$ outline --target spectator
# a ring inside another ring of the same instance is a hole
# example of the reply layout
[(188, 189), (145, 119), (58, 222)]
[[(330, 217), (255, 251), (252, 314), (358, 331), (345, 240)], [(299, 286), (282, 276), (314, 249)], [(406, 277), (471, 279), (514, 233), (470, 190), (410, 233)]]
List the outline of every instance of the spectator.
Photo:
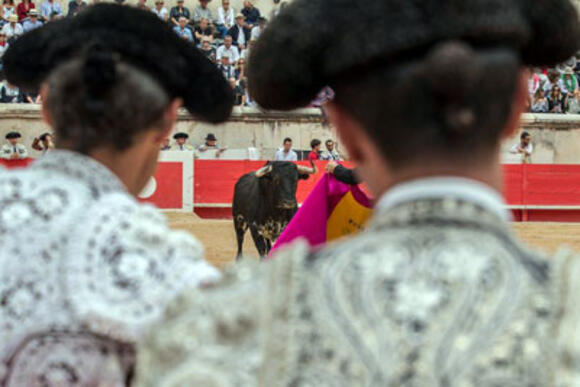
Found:
[(48, 133), (44, 133), (39, 137), (34, 139), (32, 144), (32, 148), (38, 151), (41, 151), (43, 156), (44, 155), (49, 151), (54, 149), (55, 147), (52, 134)]
[(229, 80), (231, 78), (235, 78), (236, 71), (234, 67), (230, 63), (228, 54), (223, 54), (221, 58), (220, 63), (217, 68), (223, 73), (225, 79)]
[(147, 11), (151, 11), (151, 10), (146, 4), (147, 0), (138, 0), (137, 7), (139, 9)]
[(245, 92), (240, 81), (236, 81), (236, 79), (232, 77), (228, 79), (228, 80), (233, 91), (234, 97), (234, 106), (243, 106), (245, 103)]
[(182, 38), (188, 41), (193, 43), (194, 41), (193, 35), (191, 31), (188, 27), (187, 24), (188, 24), (188, 20), (184, 17), (180, 17), (179, 20), (179, 25), (174, 27), (174, 31)]
[(23, 100), (22, 102), (26, 103), (35, 104), (39, 104), (42, 102), (41, 95), (40, 93), (23, 93)]
[[(6, 40), (6, 37), (4, 33), (0, 31), (0, 61), (3, 56), (9, 45), (8, 44)], [(1, 70), (1, 66), (0, 68)]]
[(199, 25), (195, 27), (194, 34), (196, 45), (200, 45), (204, 37), (210, 40), (210, 45), (213, 41), (213, 33), (212, 29), (210, 25), (210, 21), (206, 18), (202, 18), (200, 21)]
[(24, 159), (28, 157), (28, 153), (26, 147), (18, 142), (21, 137), (21, 134), (17, 132), (9, 132), (5, 137), (7, 143), (3, 145), (1, 152), (1, 157), (4, 159), (8, 159), (12, 160), (17, 159)]
[(217, 139), (213, 133), (208, 133), (208, 135), (206, 136), (204, 144), (203, 144), (198, 147), (198, 151), (201, 152), (205, 152), (211, 150), (216, 150), (216, 157), (218, 157), (219, 158), (222, 153), (227, 149), (227, 147), (223, 148), (220, 148), (217, 143)]
[(249, 44), (242, 50), (240, 54), (240, 58), (244, 58), (243, 59), (248, 61), (251, 48), (255, 45), (256, 41), (257, 40), (251, 40), (247, 43)]
[(23, 30), (25, 33), (40, 27), (44, 24), (39, 20), (38, 16), (38, 12), (34, 9), (32, 10), (31, 10), (29, 14), (29, 18), (24, 20), (23, 24)]
[(199, 0), (199, 4), (195, 7), (194, 12), (194, 18), (193, 18), (195, 23), (200, 23), (201, 19), (205, 18), (209, 20), (213, 20), (213, 16), (211, 11), (208, 7), (208, 4), (210, 0)]
[(542, 89), (543, 88), (538, 88), (533, 96), (532, 100), (531, 105), (530, 111), (534, 113), (546, 113), (550, 110), (549, 107), (549, 103)]
[(18, 23), (18, 18), (16, 14), (14, 14), (9, 17), (9, 23), (5, 25), (2, 29), (2, 31), (5, 35), (9, 43), (24, 33), (22, 25)]
[(171, 150), (182, 151), (193, 151), (193, 147), (190, 145), (186, 143), (189, 136), (188, 134), (182, 132), (178, 132), (180, 133), (176, 133), (173, 137), (175, 141), (176, 139), (176, 143), (171, 149)]
[(236, 80), (241, 80), (245, 78), (246, 77), (245, 72), (245, 59), (240, 58), (238, 61), (236, 66), (235, 77)]
[(566, 96), (569, 94), (574, 96), (574, 92), (578, 89), (578, 81), (574, 72), (571, 67), (566, 67), (563, 71), (558, 84), (563, 94)]
[(222, 0), (222, 5), (218, 9), (218, 14), (216, 23), (217, 25), (217, 29), (220, 35), (220, 38), (224, 38), (230, 28), (234, 25), (235, 21), (234, 17), (235, 13), (234, 14), (234, 9), (230, 7), (230, 0)]
[(217, 50), (216, 57), (217, 61), (221, 61), (222, 56), (227, 53), (230, 63), (236, 63), (239, 59), (239, 52), (237, 47), (232, 45), (232, 37), (229, 35), (227, 35), (224, 40), (224, 44), (220, 46)]
[(0, 88), (0, 103), (23, 103), (23, 96), (19, 89), (5, 81)]
[(558, 84), (560, 78), (560, 74), (557, 72), (553, 70), (552, 70), (548, 72), (548, 80), (544, 83), (543, 87), (546, 97), (548, 97), (553, 87)]
[(166, 21), (168, 20), (168, 13), (167, 8), (164, 7), (164, 1), (162, 0), (157, 0), (153, 9), (152, 7), (152, 12), (156, 14), (161, 20)]
[(69, 3), (68, 15), (66, 16), (73, 16), (87, 7), (87, 3), (85, 1), (81, 0), (71, 0)]
[(188, 21), (191, 17), (190, 12), (188, 8), (184, 6), (184, 0), (178, 0), (177, 2), (177, 6), (172, 7), (169, 15), (170, 19), (170, 20), (175, 26), (179, 26), (179, 21), (181, 17), (184, 17)]
[(14, 5), (14, 1), (12, 0), (4, 0), (3, 4), (2, 13), (2, 18), (5, 23), (9, 22), (10, 15), (11, 16), (16, 14), (16, 8)]
[(336, 153), (335, 147), (335, 143), (332, 139), (328, 139), (325, 143), (326, 150), (322, 152), (321, 157), (322, 160), (329, 161), (340, 161), (340, 156), (337, 151)]
[(541, 80), (539, 76), (536, 72), (531, 72), (528, 81), (528, 88), (529, 100), (531, 101), (533, 98), (537, 90), (540, 89), (541, 85)]
[(162, 147), (159, 149), (162, 151), (167, 151), (171, 150), (170, 142), (170, 138), (168, 137), (167, 137), (163, 140)]
[(267, 23), (267, 19), (263, 17), (260, 17), (258, 21), (258, 25), (253, 27), (251, 31), (251, 40), (258, 40)]
[(312, 161), (320, 160), (320, 153), (321, 153), (320, 149), (321, 145), (321, 141), (317, 139), (313, 139), (311, 142), (311, 151), (308, 156), (308, 159)]
[(18, 4), (17, 9), (18, 21), (21, 22), (28, 17), (31, 10), (35, 9), (35, 5), (32, 1), (28, 0), (22, 0), (22, 2)]
[(252, 2), (253, 1), (244, 1), (244, 7), (241, 12), (245, 17), (246, 19), (247, 26), (250, 30), (251, 29), (258, 24), (259, 19), (261, 15), (259, 9), (255, 7), (254, 6)]
[(566, 109), (566, 97), (562, 93), (560, 88), (558, 85), (554, 85), (551, 91), (549, 97), (548, 95), (549, 109), (550, 113), (565, 113)]
[(228, 31), (228, 35), (232, 37), (233, 44), (238, 47), (239, 50), (243, 50), (245, 48), (246, 44), (250, 39), (251, 31), (244, 25), (244, 15), (239, 13), (236, 17), (236, 24)]
[(290, 138), (285, 138), (283, 142), (283, 148), (279, 149), (276, 153), (275, 157), (275, 161), (297, 161), (298, 159), (297, 154), (292, 149), (292, 139)]
[(571, 114), (580, 114), (580, 89), (577, 89), (572, 97), (568, 96), (568, 113)]
[(216, 51), (211, 45), (210, 38), (208, 37), (203, 37), (202, 40), (202, 45), (201, 50), (202, 52), (211, 62), (216, 63)]
[(531, 163), (531, 157), (533, 150), (533, 146), (531, 142), (531, 135), (527, 132), (523, 132), (520, 137), (520, 142), (516, 144), (510, 149), (510, 153), (515, 154), (520, 154), (522, 157), (522, 163)]

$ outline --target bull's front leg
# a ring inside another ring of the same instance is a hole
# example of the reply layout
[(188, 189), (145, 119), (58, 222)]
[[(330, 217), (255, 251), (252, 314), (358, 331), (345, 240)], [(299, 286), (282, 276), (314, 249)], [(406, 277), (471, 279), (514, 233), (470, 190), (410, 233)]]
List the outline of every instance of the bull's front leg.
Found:
[(262, 260), (266, 257), (268, 252), (266, 238), (263, 237), (258, 230), (258, 228), (254, 225), (253, 224), (250, 228), (251, 234), (255, 245), (258, 252), (260, 256), (261, 261)]

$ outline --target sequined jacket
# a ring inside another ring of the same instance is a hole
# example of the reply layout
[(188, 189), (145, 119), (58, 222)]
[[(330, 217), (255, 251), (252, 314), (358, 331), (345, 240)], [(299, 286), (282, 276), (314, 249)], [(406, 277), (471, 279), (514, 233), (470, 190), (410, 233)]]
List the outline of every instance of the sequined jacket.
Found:
[(152, 206), (139, 204), (108, 169), (90, 158), (71, 152), (54, 150), (25, 170), (0, 170), (0, 386), (119, 386), (129, 382), (134, 364), (134, 344), (146, 328), (160, 317), (165, 304), (186, 288), (202, 281), (215, 279), (220, 275), (202, 259), (202, 246), (186, 233), (170, 231), (163, 216)]
[[(416, 199), (377, 213), (368, 229), (354, 238), (313, 254), (300, 242), (260, 267), (239, 267), (225, 275), (220, 284), (183, 295), (168, 309), (164, 323), (154, 329), (139, 349), (138, 385), (147, 387), (192, 386), (549, 386), (557, 385), (556, 377), (561, 358), (580, 359), (576, 352), (559, 349), (558, 343), (572, 340), (568, 333), (557, 335), (566, 315), (561, 308), (567, 293), (561, 287), (566, 270), (560, 269), (572, 258), (566, 255), (554, 260), (547, 260), (527, 250), (512, 235), (507, 222), (476, 204), (458, 199)], [(575, 327), (578, 317), (568, 323)]]

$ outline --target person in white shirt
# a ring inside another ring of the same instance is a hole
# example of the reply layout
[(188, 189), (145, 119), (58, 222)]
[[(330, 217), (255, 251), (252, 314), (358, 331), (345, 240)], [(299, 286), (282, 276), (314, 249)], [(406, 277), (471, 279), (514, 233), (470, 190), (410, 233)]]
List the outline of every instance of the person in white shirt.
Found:
[(150, 10), (158, 16), (161, 20), (166, 21), (168, 20), (168, 11), (166, 7), (164, 7), (164, 1), (162, 0), (158, 0), (155, 2), (155, 6)]
[(260, 17), (259, 20), (258, 26), (254, 26), (251, 31), (251, 40), (258, 40), (267, 23), (267, 19), (263, 17)]
[(232, 36), (227, 35), (224, 40), (224, 44), (218, 47), (216, 54), (216, 58), (219, 63), (223, 55), (226, 54), (228, 57), (230, 63), (236, 63), (240, 57), (238, 48), (232, 45)]
[(5, 25), (2, 29), (2, 31), (5, 35), (8, 40), (12, 38), (16, 38), (23, 34), (24, 32), (22, 25), (18, 22), (18, 16), (14, 14), (9, 17), (9, 23)]
[(221, 36), (223, 40), (227, 32), (235, 23), (235, 13), (234, 9), (230, 5), (230, 0), (222, 0), (222, 6), (219, 7), (217, 13), (218, 14), (216, 22), (217, 29)]
[(520, 137), (520, 142), (512, 146), (509, 153), (516, 154), (520, 154), (522, 157), (522, 163), (531, 163), (531, 157), (533, 150), (533, 146), (531, 142), (531, 135), (527, 132), (524, 131)]
[(10, 132), (6, 134), (5, 138), (8, 142), (2, 146), (0, 154), (0, 158), (9, 160), (13, 160), (24, 159), (28, 157), (28, 152), (25, 146), (19, 143), (19, 139), (21, 138), (21, 134), (18, 132)]
[(275, 161), (297, 161), (298, 159), (296, 152), (292, 150), (292, 139), (290, 138), (285, 138), (283, 144), (283, 148), (280, 149), (276, 152), (275, 157)]

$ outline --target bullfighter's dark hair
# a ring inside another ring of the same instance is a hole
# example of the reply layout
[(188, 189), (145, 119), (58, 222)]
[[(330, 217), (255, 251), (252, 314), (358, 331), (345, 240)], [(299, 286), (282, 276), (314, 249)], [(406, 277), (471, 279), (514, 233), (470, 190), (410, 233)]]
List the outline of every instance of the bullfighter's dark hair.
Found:
[[(440, 155), (477, 158), (477, 152), (486, 153), (498, 143), (500, 133), (509, 118), (520, 72), (526, 66), (550, 66), (568, 59), (580, 48), (580, 26), (577, 9), (567, 0), (430, 0), (420, 1), (398, 0), (360, 0), (354, 5), (351, 0), (296, 0), (283, 10), (270, 24), (252, 50), (249, 60), (248, 75), (250, 95), (265, 109), (288, 110), (308, 105), (323, 87), (330, 86), (335, 92), (335, 103), (349, 112), (377, 143), (386, 159), (394, 166), (420, 157)], [(359, 40), (362, 35), (374, 37), (367, 42)], [(381, 15), (381, 23), (377, 22), (377, 15)]]

